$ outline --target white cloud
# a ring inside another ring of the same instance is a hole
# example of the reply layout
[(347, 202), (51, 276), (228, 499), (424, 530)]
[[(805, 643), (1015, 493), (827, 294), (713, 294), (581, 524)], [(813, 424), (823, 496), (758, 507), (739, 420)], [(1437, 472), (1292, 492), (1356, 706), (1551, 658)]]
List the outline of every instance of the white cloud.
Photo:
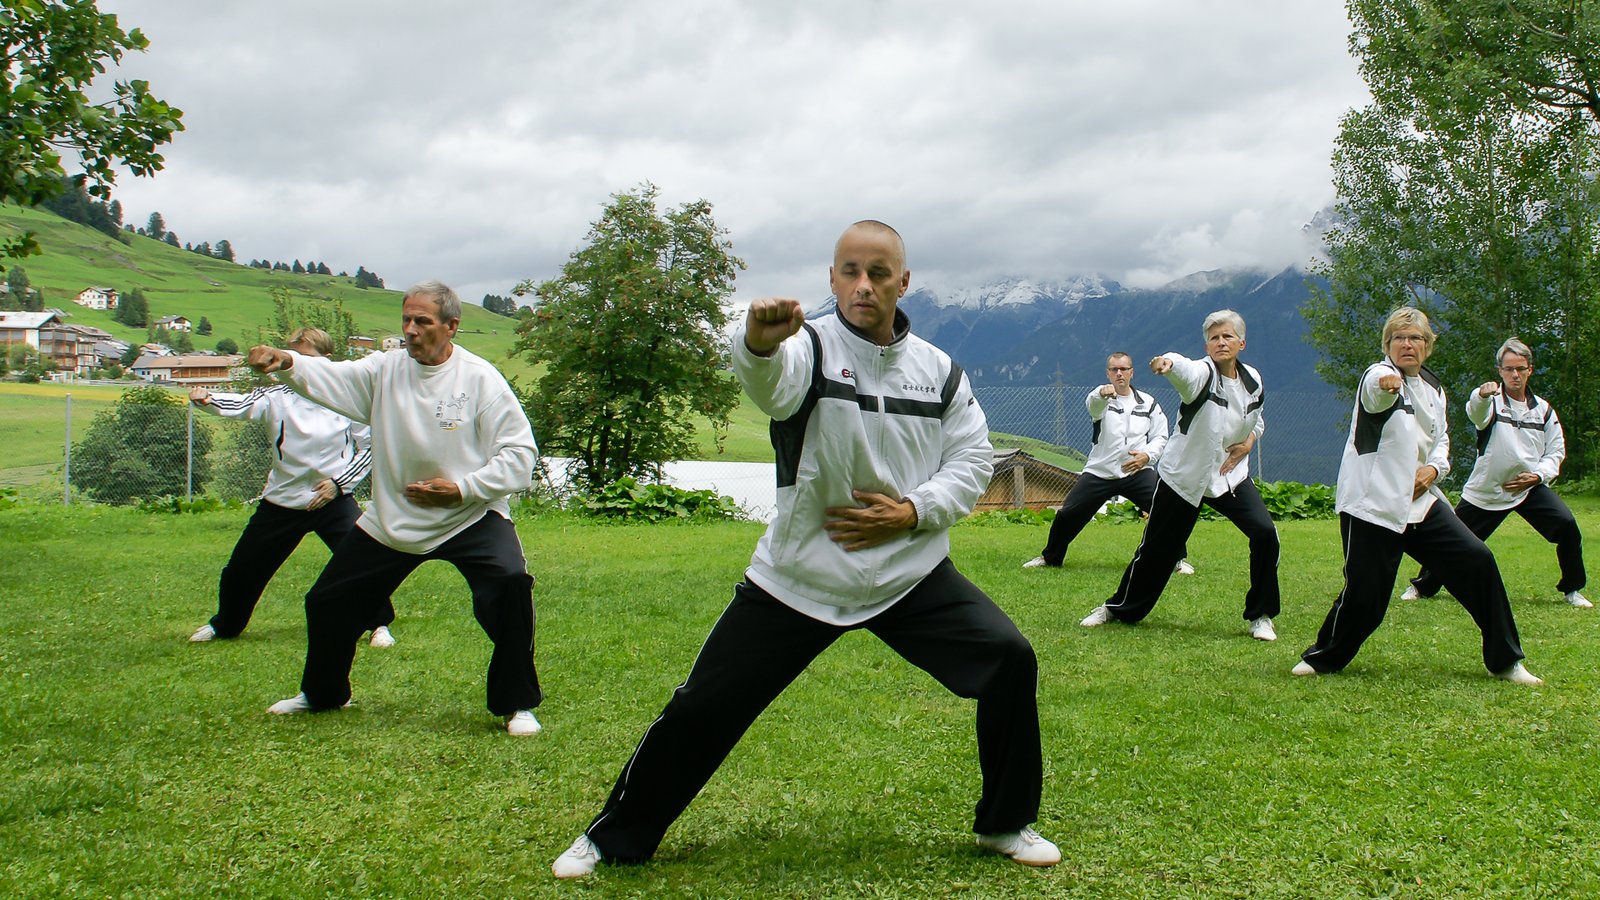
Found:
[(893, 222), (908, 238), (912, 267), (957, 284), (1003, 273), (1049, 279), (1090, 272), (1134, 283), (1197, 269), (1288, 262), (1301, 224), (1331, 199), (1327, 158), (1340, 114), (1366, 97), (1345, 47), (1348, 27), (1339, 5), (1324, 0), (1082, 3), (828, 2), (800, 4), (602, 2), (581, 4), (488, 0), (468, 5), (364, 0), (262, 4), (240, 0), (102, 0), (101, 7), (151, 37), (151, 51), (128, 59), (124, 73), (149, 79), (159, 95), (185, 110), (187, 129), (168, 150), (168, 168), (154, 179), (122, 178), (117, 191), (131, 222), (158, 208), (185, 240), (231, 239), (242, 257), (326, 259), (335, 269), (367, 265), (395, 285), (440, 276), (472, 297), (554, 274), (610, 194), (652, 180), (670, 204), (706, 196), (750, 267), (740, 278), (740, 295), (823, 293), (831, 241), (845, 223), (867, 216)]

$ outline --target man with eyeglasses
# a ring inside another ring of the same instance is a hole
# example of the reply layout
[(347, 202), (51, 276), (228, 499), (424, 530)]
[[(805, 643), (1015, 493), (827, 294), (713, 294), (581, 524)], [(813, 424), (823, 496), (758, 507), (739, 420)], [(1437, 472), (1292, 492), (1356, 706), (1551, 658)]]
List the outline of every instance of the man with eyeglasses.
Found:
[[(1516, 512), (1548, 542), (1555, 544), (1560, 577), (1556, 588), (1571, 606), (1587, 609), (1594, 605), (1580, 592), (1586, 583), (1580, 528), (1570, 509), (1548, 485), (1558, 476), (1565, 455), (1564, 432), (1551, 404), (1529, 391), (1533, 356), (1529, 347), (1514, 336), (1503, 343), (1496, 354), (1500, 382), (1488, 381), (1471, 393), (1465, 409), (1477, 430), (1478, 457), (1454, 512), (1479, 539), (1486, 541), (1512, 512)], [(1442, 581), (1425, 567), (1401, 596), (1407, 601), (1436, 595)]]
[[(1118, 495), (1130, 500), (1147, 516), (1150, 512), (1158, 483), (1155, 467), (1168, 440), (1168, 420), (1153, 396), (1132, 387), (1132, 357), (1120, 351), (1108, 356), (1106, 373), (1109, 382), (1089, 391), (1085, 403), (1093, 423), (1091, 452), (1050, 527), (1046, 545), (1041, 554), (1025, 562), (1022, 568), (1062, 567), (1068, 547), (1105, 503)], [(1173, 571), (1182, 575), (1195, 573), (1186, 559), (1180, 559)]]

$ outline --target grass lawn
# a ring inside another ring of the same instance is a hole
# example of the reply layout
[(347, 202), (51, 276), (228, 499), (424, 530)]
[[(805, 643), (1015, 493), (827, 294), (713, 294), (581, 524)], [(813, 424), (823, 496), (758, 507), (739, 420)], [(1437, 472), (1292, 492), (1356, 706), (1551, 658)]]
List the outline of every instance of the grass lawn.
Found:
[[(1568, 608), (1553, 591), (1554, 551), (1515, 518), (1492, 540), (1513, 597), (1530, 669), (1549, 683), (1530, 690), (1494, 680), (1483, 671), (1471, 619), (1448, 598), (1399, 603), (1345, 674), (1298, 680), (1287, 673), (1316, 631), (1339, 585), (1340, 557), (1334, 522), (1282, 523), (1284, 607), (1276, 645), (1243, 636), (1244, 541), (1226, 522), (1201, 522), (1189, 547), (1199, 574), (1177, 579), (1145, 624), (1084, 630), (1075, 623), (1110, 591), (1139, 537), (1136, 525), (1092, 524), (1060, 570), (1020, 570), (1044, 542), (1045, 526), (962, 525), (953, 532), (955, 562), (1011, 614), (1038, 651), (1046, 782), (1039, 828), (1066, 856), (1054, 870), (1031, 870), (976, 851), (968, 828), (978, 786), (972, 709), (862, 632), (845, 636), (768, 709), (646, 866), (605, 867), (585, 884), (555, 883), (547, 867), (597, 811), (633, 744), (682, 678), (745, 565), (761, 525), (603, 526), (557, 515), (518, 522), (537, 587), (543, 735), (513, 740), (482, 707), (487, 650), (459, 575), (429, 562), (397, 594), (396, 648), (358, 650), (354, 707), (344, 712), (277, 719), (265, 706), (296, 691), (305, 637), (300, 598), (327, 555), (308, 541), (270, 587), (249, 630), (239, 640), (192, 646), (185, 637), (213, 611), (215, 574), (246, 519), (242, 511), (158, 517), (123, 509), (21, 505), (0, 514), (0, 829), (0, 894), (11, 896), (261, 896), (1302, 897), (1593, 896), (1600, 891), (1600, 788), (1594, 779), (1600, 614)], [(1573, 501), (1591, 536), (1600, 528), (1600, 500)]]

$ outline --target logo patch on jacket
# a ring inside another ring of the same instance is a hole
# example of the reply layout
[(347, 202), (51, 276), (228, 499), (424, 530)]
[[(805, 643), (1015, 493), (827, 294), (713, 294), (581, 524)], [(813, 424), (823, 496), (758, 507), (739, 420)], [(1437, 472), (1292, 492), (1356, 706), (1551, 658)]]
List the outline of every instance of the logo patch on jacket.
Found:
[(454, 397), (442, 400), (436, 405), (436, 418), (442, 430), (457, 430), (464, 418), (469, 399), (465, 393), (461, 393)]

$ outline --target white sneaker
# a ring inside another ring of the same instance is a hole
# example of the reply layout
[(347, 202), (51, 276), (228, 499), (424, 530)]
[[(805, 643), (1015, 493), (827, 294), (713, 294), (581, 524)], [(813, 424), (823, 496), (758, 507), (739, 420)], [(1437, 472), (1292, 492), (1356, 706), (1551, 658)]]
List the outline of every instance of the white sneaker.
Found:
[(1173, 569), (1174, 574), (1187, 575), (1195, 575), (1195, 568), (1185, 559), (1180, 559)]
[(1593, 607), (1593, 603), (1586, 598), (1580, 591), (1572, 591), (1565, 595), (1566, 602), (1576, 608), (1587, 609)]
[(370, 646), (376, 648), (388, 648), (394, 646), (396, 641), (392, 634), (386, 626), (379, 626), (373, 630), (369, 642)]
[(588, 838), (587, 834), (580, 834), (566, 851), (556, 858), (550, 869), (557, 878), (566, 879), (584, 877), (593, 873), (601, 857), (598, 847)]
[(1535, 676), (1524, 667), (1523, 663), (1519, 661), (1504, 672), (1496, 673), (1496, 677), (1516, 684), (1532, 686), (1543, 685), (1543, 680)]
[(1061, 854), (1057, 845), (1039, 835), (1032, 827), (1026, 827), (1016, 832), (993, 835), (977, 835), (977, 843), (981, 848), (1004, 855), (1021, 864), (1039, 867), (1053, 866), (1060, 862)]
[(293, 697), (278, 701), (268, 708), (268, 712), (277, 715), (289, 715), (313, 711), (312, 707), (303, 691)]
[(1249, 627), (1249, 634), (1252, 638), (1263, 641), (1275, 641), (1277, 637), (1271, 617), (1263, 616), (1251, 621)]
[(1291, 674), (1295, 676), (1315, 676), (1320, 673), (1307, 662), (1302, 660), (1291, 669)]
[(1029, 569), (1049, 566), (1042, 556), (1037, 556), (1022, 564), (1022, 568)]
[(1400, 599), (1404, 601), (1412, 601), (1420, 599), (1421, 596), (1415, 585), (1408, 585), (1406, 589), (1400, 594)]
[(505, 719), (507, 733), (514, 736), (526, 736), (538, 734), (543, 728), (530, 710), (523, 709), (517, 711)]
[(212, 625), (208, 624), (202, 626), (191, 635), (189, 639), (192, 642), (207, 642), (216, 638), (216, 633)]
[(1100, 605), (1093, 610), (1079, 622), (1082, 627), (1090, 628), (1099, 626), (1110, 622), (1113, 618), (1106, 606)]

